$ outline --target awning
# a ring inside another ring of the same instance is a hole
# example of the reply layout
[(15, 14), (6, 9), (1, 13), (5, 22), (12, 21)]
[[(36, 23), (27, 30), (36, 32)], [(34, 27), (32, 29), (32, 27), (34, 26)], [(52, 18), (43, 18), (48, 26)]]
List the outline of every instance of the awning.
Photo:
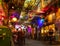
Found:
[(53, 5), (57, 4), (57, 3), (57, 1), (51, 1), (50, 3), (39, 12), (35, 13), (38, 14), (45, 14), (43, 13), (47, 14), (48, 11), (48, 14), (52, 11), (56, 12), (57, 11), (57, 5), (56, 6), (56, 7)]

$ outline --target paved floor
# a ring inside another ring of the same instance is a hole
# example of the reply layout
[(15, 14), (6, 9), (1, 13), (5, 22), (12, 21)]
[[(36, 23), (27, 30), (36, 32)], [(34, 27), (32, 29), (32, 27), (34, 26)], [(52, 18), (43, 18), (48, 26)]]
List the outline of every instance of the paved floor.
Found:
[(48, 42), (44, 41), (40, 41), (28, 39), (26, 39), (26, 44), (23, 46), (60, 46), (60, 44), (54, 44), (50, 45)]
[[(29, 39), (26, 39), (25, 44), (24, 46), (60, 46), (60, 42), (59, 44), (52, 43), (54, 44), (49, 44), (49, 41), (41, 41)], [(17, 46), (19, 45), (14, 45)], [(20, 46), (21, 46), (21, 45), (20, 44)]]
[(28, 38), (26, 41), (26, 45), (24, 46), (45, 46), (42, 42), (34, 40), (29, 39), (29, 41)]

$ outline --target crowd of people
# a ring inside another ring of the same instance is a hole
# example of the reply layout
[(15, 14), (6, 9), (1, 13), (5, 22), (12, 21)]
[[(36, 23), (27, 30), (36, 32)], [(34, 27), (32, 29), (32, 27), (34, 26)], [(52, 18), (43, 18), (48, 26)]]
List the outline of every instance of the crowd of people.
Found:
[[(19, 45), (20, 46), (24, 45), (25, 43), (25, 38), (32, 39), (36, 39), (40, 40), (42, 38), (43, 39), (41, 36), (41, 32), (36, 28), (31, 28), (31, 26), (27, 26), (27, 28), (25, 29), (16, 29), (15, 33), (14, 31), (13, 34), (13, 39), (14, 43)], [(55, 34), (54, 36), (55, 33), (52, 29), (51, 27), (48, 32), (48, 33), (45, 34), (44, 38), (45, 40), (49, 40), (50, 42), (54, 40), (55, 40)]]
[(25, 31), (20, 30), (19, 32), (17, 29), (17, 32), (13, 32), (13, 38), (14, 44), (18, 45), (19, 46), (23, 46), (25, 43)]

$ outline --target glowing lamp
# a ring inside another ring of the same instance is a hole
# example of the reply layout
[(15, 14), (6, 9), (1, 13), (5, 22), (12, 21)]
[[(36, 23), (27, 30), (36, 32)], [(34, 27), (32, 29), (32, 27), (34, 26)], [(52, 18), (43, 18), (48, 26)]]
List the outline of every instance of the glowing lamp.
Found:
[(0, 20), (4, 20), (4, 16), (0, 16)]
[(15, 16), (13, 19), (12, 17), (12, 21), (15, 21), (13, 22), (17, 21), (17, 19)]
[(4, 20), (3, 16), (2, 19), (3, 20)]
[(37, 22), (38, 26), (41, 27), (42, 27), (44, 23), (44, 19), (38, 19)]

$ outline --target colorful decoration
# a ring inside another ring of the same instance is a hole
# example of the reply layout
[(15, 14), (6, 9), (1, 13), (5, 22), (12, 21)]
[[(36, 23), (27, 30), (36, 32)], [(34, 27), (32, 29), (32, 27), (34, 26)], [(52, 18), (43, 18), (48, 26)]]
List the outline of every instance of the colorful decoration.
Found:
[(11, 16), (13, 16), (17, 18), (18, 20), (20, 16), (21, 15), (17, 12), (13, 12)]
[(38, 19), (37, 21), (37, 25), (40, 27), (42, 27), (44, 23), (44, 19)]
[(44, 23), (44, 19), (42, 19), (39, 17), (34, 17), (32, 21), (32, 23), (38, 25), (36, 26), (42, 27)]

